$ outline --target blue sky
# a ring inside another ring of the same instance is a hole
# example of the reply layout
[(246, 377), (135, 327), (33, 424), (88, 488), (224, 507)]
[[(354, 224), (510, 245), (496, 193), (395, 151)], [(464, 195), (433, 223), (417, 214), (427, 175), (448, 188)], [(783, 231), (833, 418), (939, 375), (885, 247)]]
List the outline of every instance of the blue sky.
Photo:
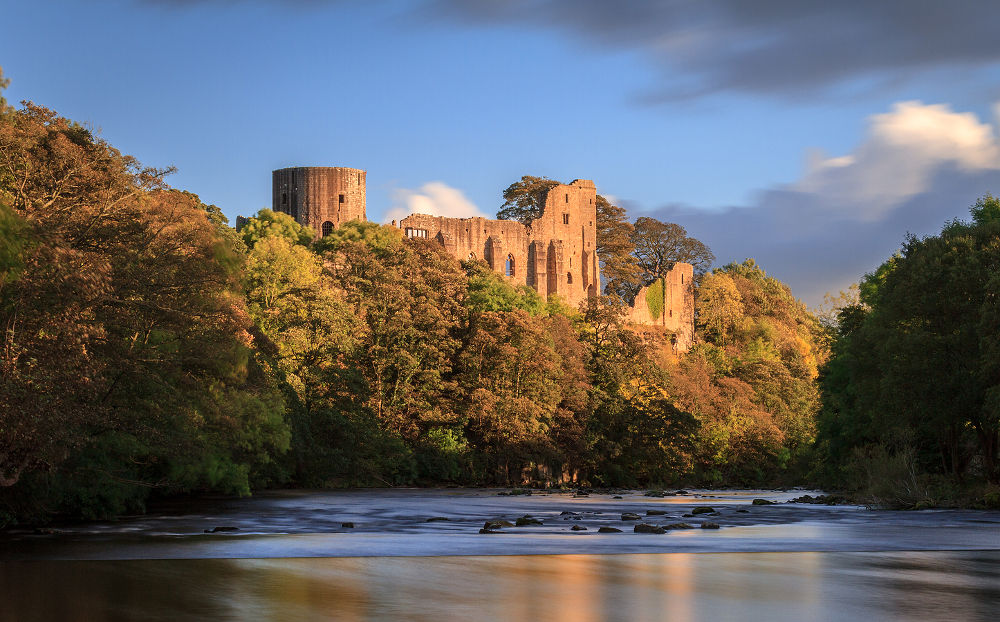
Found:
[(98, 0), (71, 2), (38, 0), (5, 6), (0, 44), (0, 64), (11, 81), (8, 100), (29, 99), (99, 129), (106, 140), (150, 166), (177, 166), (169, 182), (220, 206), (230, 218), (269, 206), (271, 169), (296, 165), (351, 166), (368, 170), (368, 218), (378, 221), (420, 206), (450, 215), (495, 214), (503, 187), (527, 173), (562, 180), (588, 177), (635, 216), (650, 215), (679, 222), (711, 246), (722, 263), (751, 256), (811, 305), (860, 277), (896, 249), (906, 233), (930, 234), (985, 192), (1000, 192), (1000, 161), (994, 104), (1000, 101), (1000, 41), (991, 30), (1000, 16), (991, 3), (911, 0), (804, 2), (800, 0), (718, 1), (480, 0), (345, 1), (323, 0)]

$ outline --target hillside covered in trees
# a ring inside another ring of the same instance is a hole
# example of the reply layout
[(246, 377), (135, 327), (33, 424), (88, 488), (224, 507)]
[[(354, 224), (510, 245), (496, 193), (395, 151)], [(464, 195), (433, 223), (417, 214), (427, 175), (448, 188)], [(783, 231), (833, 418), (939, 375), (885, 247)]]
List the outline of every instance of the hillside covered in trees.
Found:
[[(429, 240), (404, 239), (397, 229), (355, 220), (320, 240), (285, 215), (262, 210), (236, 232), (217, 208), (163, 182), (168, 171), (144, 167), (78, 124), (34, 104), (3, 108), (0, 125), (0, 522), (41, 521), (56, 515), (99, 517), (140, 510), (150, 498), (188, 492), (246, 493), (271, 486), (318, 487), (419, 484), (649, 486), (684, 485), (773, 485), (801, 481), (809, 470), (820, 398), (817, 377), (828, 355), (829, 332), (790, 292), (751, 260), (708, 271), (712, 253), (678, 226), (643, 217), (632, 223), (608, 201), (599, 206), (600, 244), (609, 277), (606, 294), (574, 309), (507, 282), (479, 261), (458, 262)], [(701, 261), (696, 292), (698, 343), (688, 354), (675, 355), (663, 330), (635, 329), (622, 320), (628, 297), (678, 260)]]

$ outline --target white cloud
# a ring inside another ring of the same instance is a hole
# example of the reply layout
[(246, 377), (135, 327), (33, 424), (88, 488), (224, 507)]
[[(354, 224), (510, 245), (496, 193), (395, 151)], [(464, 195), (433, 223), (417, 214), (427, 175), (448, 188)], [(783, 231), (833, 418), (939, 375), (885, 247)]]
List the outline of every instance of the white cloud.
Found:
[(814, 153), (808, 158), (806, 174), (789, 190), (818, 195), (828, 206), (839, 208), (843, 216), (865, 221), (882, 219), (895, 205), (926, 190), (935, 170), (948, 163), (966, 172), (1000, 169), (1000, 148), (992, 127), (979, 121), (972, 113), (955, 113), (946, 105), (925, 105), (917, 101), (895, 103), (892, 111), (871, 116), (866, 137), (853, 154), (828, 159)]
[(925, 235), (937, 233), (948, 219), (968, 217), (968, 210), (977, 198), (989, 192), (1000, 193), (1000, 146), (994, 128), (970, 113), (955, 112), (947, 105), (926, 105), (919, 102), (900, 102), (886, 113), (871, 115), (865, 136), (855, 151), (832, 159), (816, 152), (807, 154), (807, 168), (800, 180), (787, 186), (765, 189), (751, 205), (709, 210), (672, 205), (652, 215), (684, 225), (690, 233), (710, 246), (721, 264), (753, 257), (770, 272), (790, 285), (794, 293), (810, 304), (819, 304), (825, 291), (837, 292), (878, 266), (901, 245), (906, 234)]
[(384, 216), (385, 224), (393, 220), (398, 221), (413, 213), (427, 214), (437, 216), (464, 218), (479, 216), (488, 217), (459, 190), (439, 181), (424, 183), (418, 190), (398, 189), (393, 194), (393, 205)]

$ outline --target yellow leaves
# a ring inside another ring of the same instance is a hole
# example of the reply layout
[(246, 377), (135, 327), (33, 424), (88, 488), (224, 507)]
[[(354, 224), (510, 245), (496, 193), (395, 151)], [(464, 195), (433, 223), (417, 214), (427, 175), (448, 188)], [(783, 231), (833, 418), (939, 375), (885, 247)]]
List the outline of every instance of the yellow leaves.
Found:
[(702, 326), (723, 345), (730, 341), (743, 316), (742, 297), (733, 279), (727, 273), (717, 271), (704, 277), (698, 290), (696, 299), (697, 303), (698, 323)]

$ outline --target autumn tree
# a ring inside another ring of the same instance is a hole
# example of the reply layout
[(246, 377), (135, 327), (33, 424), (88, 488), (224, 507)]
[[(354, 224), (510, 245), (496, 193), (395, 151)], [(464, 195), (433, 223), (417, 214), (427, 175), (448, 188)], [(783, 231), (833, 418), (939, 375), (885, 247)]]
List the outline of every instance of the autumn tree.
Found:
[(634, 252), (635, 246), (633, 239), (634, 227), (629, 221), (625, 210), (611, 203), (603, 195), (597, 195), (596, 204), (597, 217), (596, 222), (596, 250), (601, 262), (601, 274), (606, 283), (604, 290), (606, 294), (614, 294), (625, 300), (632, 300), (641, 286), (641, 270)]
[(0, 501), (12, 516), (63, 511), (99, 516), (139, 506), (152, 489), (179, 490), (206, 488), (248, 493), (253, 469), (285, 449), (288, 441), (280, 400), (266, 378), (258, 377), (250, 359), (249, 323), (238, 287), (239, 258), (196, 197), (164, 188), (159, 171), (143, 167), (82, 127), (43, 108), (29, 104), (0, 118), (0, 203), (10, 206), (22, 245), (16, 251), (16, 273), (0, 288), (0, 323), (4, 328), (4, 347), (0, 356), (0, 480)]
[(0, 115), (2, 115), (7, 111), (9, 107), (6, 100), (3, 95), (3, 91), (9, 86), (10, 80), (4, 77), (2, 67), (0, 67)]
[(640, 217), (635, 222), (631, 240), (635, 248), (634, 253), (643, 276), (643, 283), (647, 284), (665, 276), (675, 264), (680, 262), (692, 264), (696, 276), (705, 273), (715, 258), (707, 246), (695, 238), (689, 237), (683, 227), (674, 223), (665, 223), (649, 217)]

